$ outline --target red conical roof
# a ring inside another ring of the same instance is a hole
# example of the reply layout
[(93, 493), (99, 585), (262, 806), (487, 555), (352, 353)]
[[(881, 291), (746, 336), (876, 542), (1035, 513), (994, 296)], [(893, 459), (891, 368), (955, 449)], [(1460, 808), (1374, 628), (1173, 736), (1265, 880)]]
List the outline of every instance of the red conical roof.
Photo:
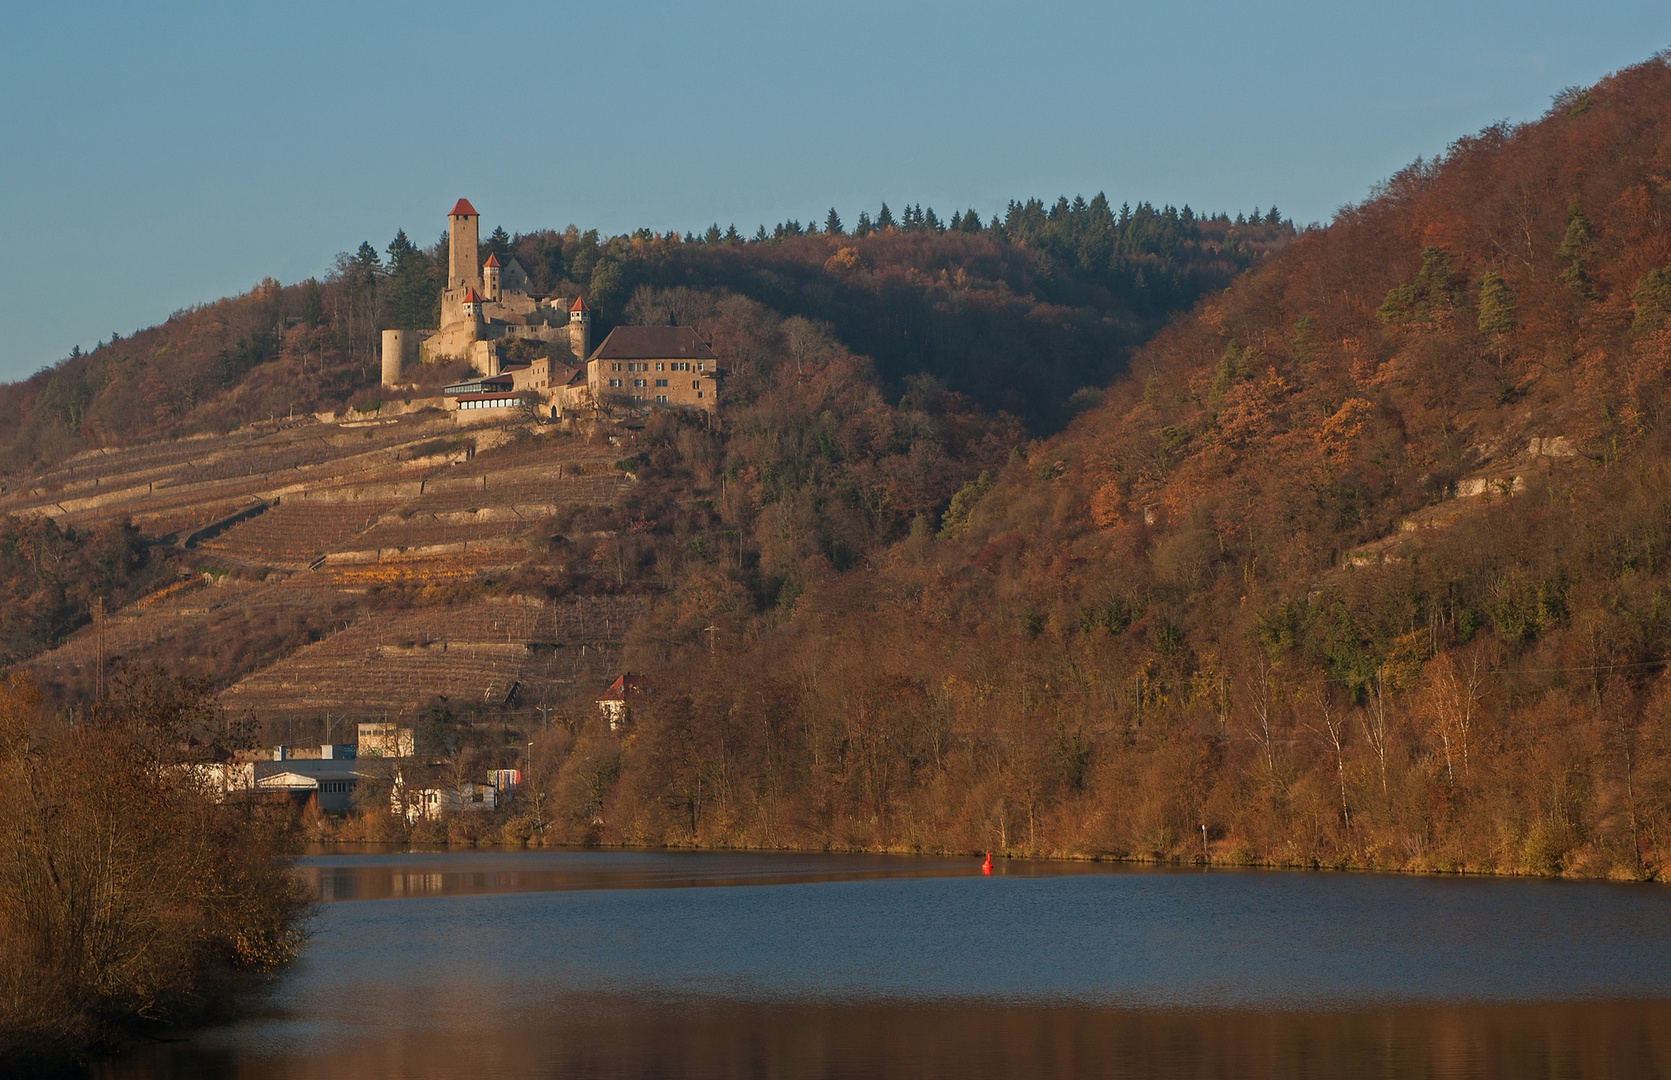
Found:
[(449, 217), (464, 216), (480, 216), (467, 199), (461, 197), (449, 213)]
[(487, 260), (484, 264), (485, 267), (493, 267), (498, 268), (500, 264), (495, 254), (490, 253), (490, 254)]
[(576, 311), (590, 311), (589, 307), (585, 302), (583, 296), (576, 298), (570, 309), (571, 312)]
[(481, 303), (481, 297), (473, 287), (467, 287), (463, 300), (464, 303)]

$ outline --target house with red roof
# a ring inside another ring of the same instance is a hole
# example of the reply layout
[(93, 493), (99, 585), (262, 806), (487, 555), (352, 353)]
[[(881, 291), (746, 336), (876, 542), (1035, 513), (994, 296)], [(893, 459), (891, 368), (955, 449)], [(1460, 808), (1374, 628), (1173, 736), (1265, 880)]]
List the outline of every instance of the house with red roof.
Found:
[(612, 732), (619, 731), (631, 721), (632, 704), (650, 691), (647, 679), (641, 674), (627, 672), (619, 676), (595, 702)]
[(585, 372), (592, 399), (605, 407), (636, 409), (651, 408), (687, 408), (712, 413), (718, 408), (722, 372), (717, 356), (695, 328), (676, 326), (625, 326), (614, 328), (588, 359)]

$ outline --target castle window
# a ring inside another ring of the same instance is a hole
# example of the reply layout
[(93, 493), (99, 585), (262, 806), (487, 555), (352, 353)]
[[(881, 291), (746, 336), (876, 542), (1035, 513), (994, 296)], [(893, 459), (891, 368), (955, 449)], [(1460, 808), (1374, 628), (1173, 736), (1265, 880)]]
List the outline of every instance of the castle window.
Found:
[(667, 387), (669, 382), (667, 379), (656, 379), (655, 383), (657, 387)]
[(693, 389), (699, 389), (700, 385), (700, 380), (693, 380), (692, 385)]
[(664, 364), (661, 362), (657, 362), (656, 366), (656, 370), (659, 372), (665, 370)]
[(703, 392), (698, 391), (696, 395), (698, 399), (703, 399)]
[(665, 404), (669, 401), (667, 395), (657, 395), (655, 399), (657, 403)]
[(703, 362), (697, 362), (696, 370), (700, 372), (704, 370)]

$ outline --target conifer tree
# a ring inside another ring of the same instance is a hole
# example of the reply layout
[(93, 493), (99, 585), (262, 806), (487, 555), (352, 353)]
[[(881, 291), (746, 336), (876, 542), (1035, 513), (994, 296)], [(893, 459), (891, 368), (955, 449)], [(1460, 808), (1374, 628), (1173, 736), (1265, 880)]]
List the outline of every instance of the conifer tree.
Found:
[(877, 216), (874, 227), (876, 231), (886, 231), (896, 227), (895, 219), (888, 207), (884, 202)]
[(1671, 315), (1671, 266), (1650, 271), (1638, 280), (1631, 293), (1634, 316), (1631, 328), (1633, 333), (1640, 334), (1656, 331), (1663, 327), (1667, 317)]
[(1507, 283), (1494, 271), (1487, 270), (1481, 281), (1479, 299), (1478, 329), (1483, 333), (1500, 337), (1512, 331), (1514, 325), (1515, 305), (1512, 293)]
[(322, 316), (322, 294), (317, 279), (309, 278), (303, 291), (302, 308), (302, 321), (309, 330), (317, 328)]
[(425, 329), (432, 324), (432, 314), (439, 297), (439, 283), (427, 258), (412, 244), (401, 229), (387, 248), (389, 259), (388, 266), (387, 313), (390, 326), (397, 329)]
[(824, 228), (824, 232), (829, 235), (844, 235), (843, 224), (835, 208), (832, 205), (827, 216)]
[(1578, 203), (1575, 198), (1569, 205), (1567, 228), (1557, 252), (1557, 257), (1570, 261), (1559, 277), (1570, 292), (1584, 300), (1596, 300), (1597, 296), (1591, 283), (1587, 263), (1593, 247), (1593, 233), (1589, 223), (1579, 209)]

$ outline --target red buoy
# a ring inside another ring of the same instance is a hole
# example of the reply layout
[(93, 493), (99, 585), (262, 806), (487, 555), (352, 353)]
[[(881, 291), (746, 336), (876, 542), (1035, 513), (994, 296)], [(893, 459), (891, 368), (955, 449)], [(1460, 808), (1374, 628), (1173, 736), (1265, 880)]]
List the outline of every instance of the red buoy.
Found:
[(984, 875), (990, 876), (992, 872), (992, 860), (989, 852), (985, 854), (985, 859), (982, 866), (982, 870)]

